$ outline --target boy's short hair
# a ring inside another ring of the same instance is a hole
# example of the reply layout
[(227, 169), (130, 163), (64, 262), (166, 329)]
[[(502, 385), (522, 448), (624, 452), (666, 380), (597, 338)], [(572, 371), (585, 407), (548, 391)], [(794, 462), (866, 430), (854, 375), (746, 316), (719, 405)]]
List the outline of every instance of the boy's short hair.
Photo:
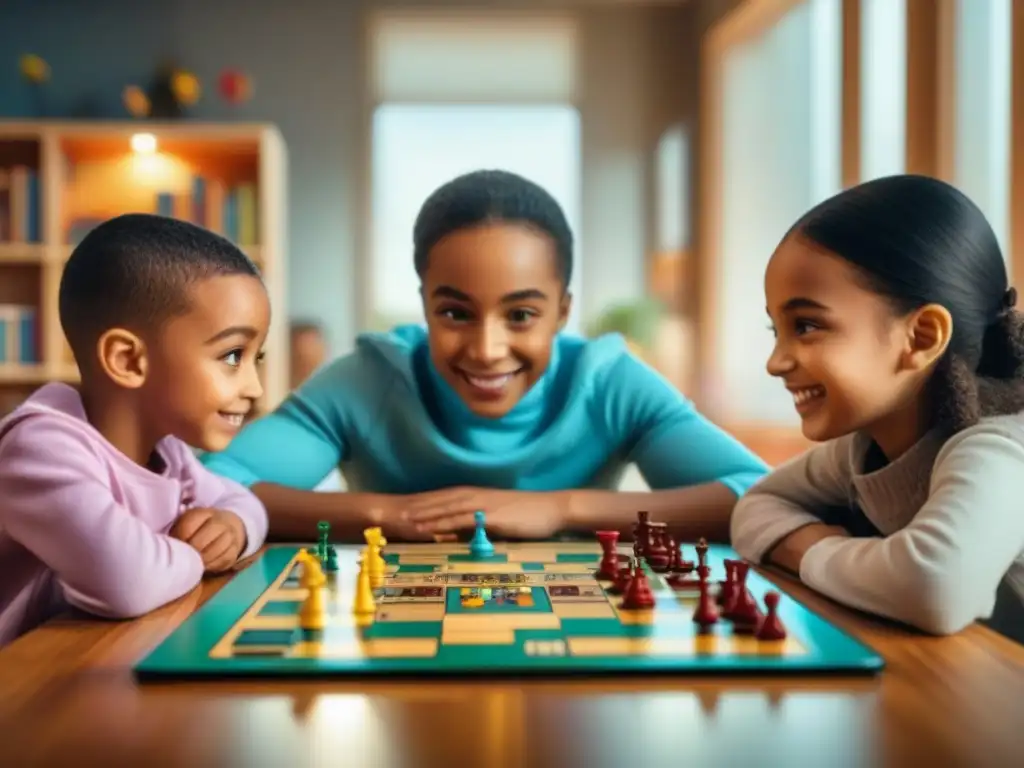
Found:
[(189, 289), (192, 284), (214, 276), (236, 274), (260, 277), (258, 268), (240, 249), (224, 237), (185, 221), (149, 214), (133, 213), (112, 218), (90, 231), (73, 252), (64, 267), (59, 290), (59, 314), (61, 326), (79, 366), (90, 357), (89, 349), (106, 330), (117, 326), (142, 331), (151, 330), (189, 309)]

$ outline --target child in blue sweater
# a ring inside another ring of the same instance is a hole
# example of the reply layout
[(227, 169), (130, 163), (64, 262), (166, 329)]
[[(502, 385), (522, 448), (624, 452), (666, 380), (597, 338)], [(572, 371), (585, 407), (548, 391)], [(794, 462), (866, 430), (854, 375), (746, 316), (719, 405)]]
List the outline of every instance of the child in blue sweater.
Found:
[[(319, 520), (328, 520), (341, 539), (356, 538), (367, 525), (381, 525), (389, 540), (446, 539), (474, 527), (474, 511), (484, 510), (492, 535), (513, 538), (545, 538), (563, 532), (615, 529), (628, 532), (642, 508), (682, 537), (725, 539), (732, 505), (767, 469), (764, 463), (705, 418), (667, 381), (629, 353), (621, 337), (611, 336), (589, 340), (562, 334), (573, 300), (568, 291), (573, 263), (573, 238), (562, 209), (544, 189), (511, 173), (482, 170), (459, 177), (438, 189), (424, 204), (414, 228), (414, 262), (420, 281), (427, 327), (409, 326), (359, 337), (355, 351), (330, 363), (289, 397), (275, 412), (247, 427), (224, 452), (206, 457), (209, 468), (251, 487), (269, 509), (272, 536), (308, 538)], [(629, 464), (635, 464), (653, 491), (631, 494), (614, 491)], [(341, 493), (317, 493), (313, 489), (334, 467), (340, 467), (349, 489)]]

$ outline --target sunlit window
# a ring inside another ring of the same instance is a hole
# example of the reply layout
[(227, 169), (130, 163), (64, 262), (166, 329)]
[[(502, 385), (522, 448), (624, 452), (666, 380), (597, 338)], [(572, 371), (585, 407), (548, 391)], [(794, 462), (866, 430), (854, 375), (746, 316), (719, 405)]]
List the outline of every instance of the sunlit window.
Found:
[(770, 30), (731, 51), (724, 62), (722, 214), (718, 239), (721, 244), (721, 263), (716, 272), (716, 381), (706, 381), (703, 389), (716, 397), (715, 410), (733, 419), (789, 425), (797, 422), (792, 403), (783, 387), (768, 376), (764, 368), (773, 344), (764, 309), (763, 276), (771, 254), (788, 229), (806, 210), (841, 189), (841, 0), (810, 0), (793, 8)]
[(1009, 249), (1009, 205), (1010, 185), (1012, 0), (957, 0), (955, 30), (955, 97), (954, 180), (958, 187), (974, 200), (985, 213), (1000, 242), (1009, 267), (1011, 263)]
[[(414, 221), (424, 201), (437, 187), (461, 173), (483, 168), (503, 169), (521, 174), (546, 188), (564, 208), (577, 241), (576, 260), (571, 288), (577, 296), (581, 270), (580, 223), (580, 123), (578, 111), (572, 106), (499, 104), (495, 105), (383, 104), (374, 112), (372, 144), (372, 220), (371, 237), (372, 291), (371, 324), (379, 330), (401, 322), (421, 322), (423, 318), (418, 279), (413, 266), (412, 233)], [(575, 312), (569, 324), (575, 331), (577, 320)]]
[(907, 21), (906, 0), (861, 0), (861, 48), (860, 52), (861, 82), (861, 117), (860, 136), (861, 158), (861, 177), (863, 181), (905, 172), (906, 158), (906, 135)]

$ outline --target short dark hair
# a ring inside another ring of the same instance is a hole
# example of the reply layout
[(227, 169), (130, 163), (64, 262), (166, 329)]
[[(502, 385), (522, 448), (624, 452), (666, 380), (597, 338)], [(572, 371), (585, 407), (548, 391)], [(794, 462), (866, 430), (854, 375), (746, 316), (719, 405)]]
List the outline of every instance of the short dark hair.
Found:
[(898, 175), (873, 180), (845, 190), (810, 210), (792, 230), (857, 267), (871, 290), (887, 298), (896, 312), (904, 314), (931, 303), (943, 306), (952, 316), (952, 338), (933, 379), (933, 391), (938, 409), (937, 419), (958, 432), (984, 416), (1019, 412), (1024, 406), (1024, 326), (1020, 313), (1013, 310), (1017, 292), (1008, 286), (1008, 275), (997, 237), (981, 210), (964, 193), (937, 179), (915, 175)]
[(117, 326), (141, 330), (152, 329), (189, 309), (189, 286), (212, 276), (235, 274), (259, 276), (259, 269), (240, 249), (224, 237), (185, 221), (150, 214), (130, 213), (107, 220), (91, 230), (73, 251), (64, 268), (59, 289), (59, 312), (61, 327), (80, 366), (88, 357), (87, 349), (108, 329)]
[(517, 223), (535, 228), (551, 237), (555, 243), (559, 274), (566, 289), (570, 282), (573, 266), (573, 235), (562, 208), (550, 193), (539, 185), (519, 175), (504, 170), (479, 170), (456, 177), (438, 188), (424, 203), (414, 225), (414, 263), (418, 275), (422, 278), (426, 269), (430, 250), (444, 237), (460, 229), (501, 222)]

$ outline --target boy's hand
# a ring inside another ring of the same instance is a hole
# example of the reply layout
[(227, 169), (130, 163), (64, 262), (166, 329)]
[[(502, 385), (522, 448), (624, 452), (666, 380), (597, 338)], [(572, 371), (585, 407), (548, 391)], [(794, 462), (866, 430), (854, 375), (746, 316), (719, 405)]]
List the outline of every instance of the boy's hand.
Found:
[(486, 514), (486, 531), (502, 537), (528, 539), (548, 539), (564, 528), (568, 515), (568, 495), (555, 492), (527, 492), (460, 487), (418, 494), (407, 498), (401, 517), (422, 532), (441, 534), (462, 530), (473, 530), (475, 526), (474, 513), (481, 510)]
[(240, 518), (232, 512), (210, 508), (193, 508), (182, 514), (176, 521), (170, 530), (169, 535), (188, 543), (200, 553), (207, 573), (220, 573), (230, 569), (237, 561), (245, 547), (247, 538), (244, 526)]

